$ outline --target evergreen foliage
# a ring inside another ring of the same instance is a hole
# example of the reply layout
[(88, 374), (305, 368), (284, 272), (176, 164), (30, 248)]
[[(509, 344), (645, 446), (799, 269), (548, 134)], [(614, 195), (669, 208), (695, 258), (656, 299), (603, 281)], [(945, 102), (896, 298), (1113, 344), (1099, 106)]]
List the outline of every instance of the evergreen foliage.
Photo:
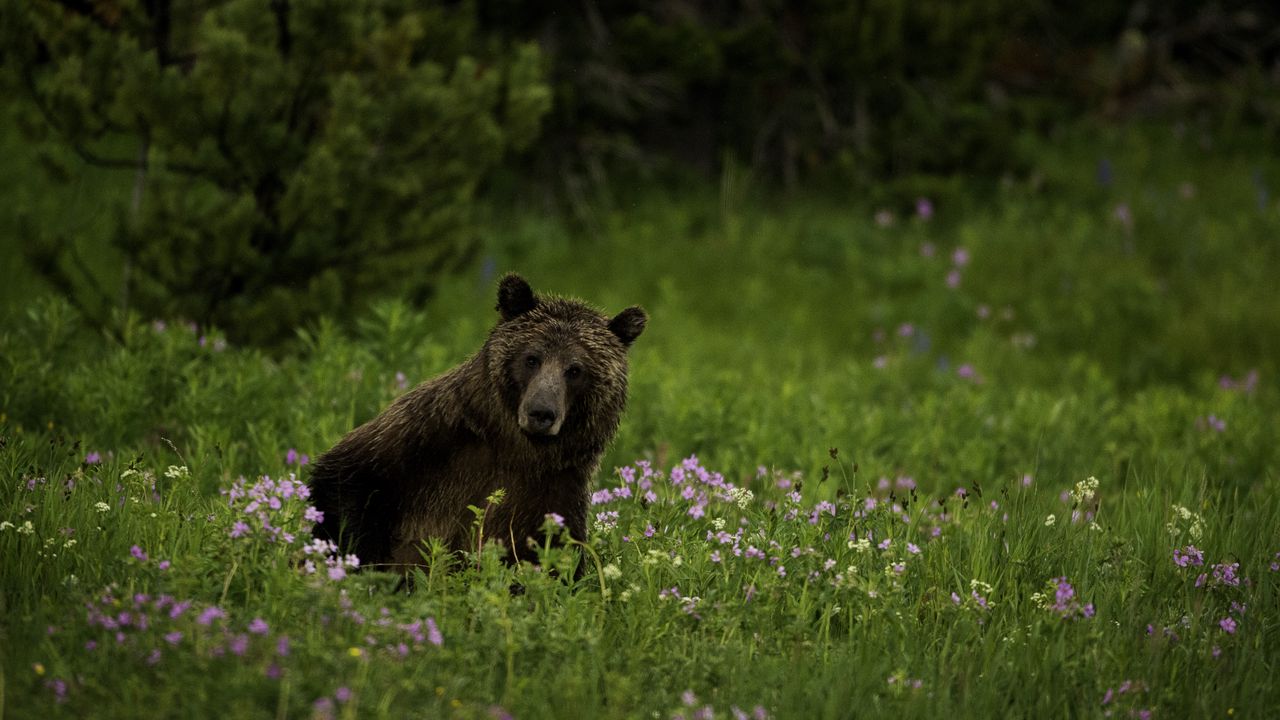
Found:
[(11, 80), (32, 101), (22, 117), (53, 176), (70, 181), (79, 163), (116, 169), (133, 192), (115, 204), (106, 240), (119, 251), (125, 270), (119, 291), (102, 283), (100, 273), (81, 257), (81, 247), (105, 241), (88, 233), (51, 234), (35, 221), (23, 228), (32, 264), (99, 321), (121, 304), (150, 316), (178, 316), (225, 328), (238, 340), (270, 344), (309, 319), (357, 304), (376, 289), (422, 298), (440, 275), (464, 262), (476, 246), (471, 212), (477, 188), (510, 149), (524, 148), (535, 138), (550, 101), (536, 46), (524, 43), (485, 53), (471, 11), (384, 0), (291, 3), (286, 0), (226, 0), (195, 4), (155, 1), (104, 3), (39, 0), (4, 9), (2, 39), (10, 54)]

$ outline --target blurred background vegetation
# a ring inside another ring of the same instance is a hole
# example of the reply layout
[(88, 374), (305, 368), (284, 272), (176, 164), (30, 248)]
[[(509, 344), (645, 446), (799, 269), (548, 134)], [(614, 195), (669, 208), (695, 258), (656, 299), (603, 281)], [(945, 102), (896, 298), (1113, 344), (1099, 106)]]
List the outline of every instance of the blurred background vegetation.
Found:
[[(1223, 371), (1273, 366), (1276, 355), (1276, 304), (1248, 274), (1275, 267), (1275, 244), (1260, 239), (1274, 223), (1275, 146), (1280, 119), (1280, 7), (1270, 3), (863, 0), (852, 2), (469, 2), (230, 0), (7, 0), (0, 11), (5, 123), (0, 311), (12, 318), (42, 294), (57, 293), (113, 342), (124, 342), (129, 318), (184, 320), (278, 355), (301, 348), (298, 333), (327, 317), (348, 328), (380, 297), (424, 307), (446, 286), (485, 287), (503, 269), (545, 268), (541, 284), (605, 301), (659, 303), (687, 278), (714, 276), (726, 286), (706, 301), (750, 334), (802, 333), (821, 347), (830, 329), (866, 338), (878, 327), (937, 313), (934, 343), (961, 336), (968, 307), (901, 300), (922, 279), (895, 259), (903, 241), (965, 247), (989, 296), (970, 302), (998, 307), (1051, 286), (1055, 292), (1021, 309), (1038, 319), (1042, 349), (1091, 353), (1120, 383), (1189, 379), (1206, 346), (1221, 353)], [(749, 316), (736, 303), (752, 292), (761, 307), (788, 287), (786, 276), (813, 292), (790, 302), (848, 309), (842, 321)]]

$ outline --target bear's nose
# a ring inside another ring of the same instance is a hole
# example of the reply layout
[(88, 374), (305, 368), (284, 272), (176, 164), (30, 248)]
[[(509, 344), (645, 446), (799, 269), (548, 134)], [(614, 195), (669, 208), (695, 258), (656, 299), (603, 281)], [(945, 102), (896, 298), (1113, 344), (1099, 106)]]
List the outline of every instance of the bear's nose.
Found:
[(557, 419), (557, 413), (553, 410), (549, 408), (539, 408), (535, 409), (530, 409), (528, 413), (528, 418), (530, 429), (536, 432), (545, 433), (553, 427)]

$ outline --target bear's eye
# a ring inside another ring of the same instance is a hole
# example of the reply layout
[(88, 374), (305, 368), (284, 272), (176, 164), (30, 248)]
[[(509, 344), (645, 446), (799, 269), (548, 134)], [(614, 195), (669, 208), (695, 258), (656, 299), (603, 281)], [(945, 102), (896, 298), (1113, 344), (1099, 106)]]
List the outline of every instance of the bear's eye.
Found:
[(540, 358), (534, 355), (530, 355), (525, 358), (525, 366), (531, 369), (535, 369), (539, 367), (541, 363)]
[(578, 379), (582, 374), (582, 369), (576, 365), (574, 366), (570, 366), (565, 372), (565, 377), (570, 380)]

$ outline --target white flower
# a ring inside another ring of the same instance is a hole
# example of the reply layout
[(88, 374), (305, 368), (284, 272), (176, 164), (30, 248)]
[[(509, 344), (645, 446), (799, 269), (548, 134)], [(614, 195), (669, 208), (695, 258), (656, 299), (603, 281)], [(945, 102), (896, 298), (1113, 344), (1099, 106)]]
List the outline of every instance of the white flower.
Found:
[(101, 513), (105, 513), (110, 511), (110, 506), (105, 502), (100, 501), (95, 504), (95, 508), (97, 512)]
[(1056, 515), (1051, 514), (1046, 517), (1044, 524), (1046, 526), (1053, 526), (1056, 521)]
[(1082, 503), (1092, 499), (1095, 495), (1099, 485), (1099, 482), (1096, 477), (1090, 476), (1085, 480), (1078, 482), (1070, 496), (1078, 503)]
[(971, 579), (970, 584), (971, 590), (982, 590), (983, 594), (992, 594), (993, 588), (990, 584), (978, 579)]
[(604, 566), (602, 571), (604, 576), (609, 579), (616, 579), (620, 577), (622, 573), (616, 564), (611, 563)]
[(869, 550), (870, 546), (870, 542), (865, 538), (861, 538), (857, 540), (849, 540), (846, 546), (850, 549), (853, 549), (860, 553)]
[(20, 526), (16, 530), (19, 534), (30, 535), (34, 533), (34, 528), (32, 523), (29, 519)]
[(712, 520), (713, 527), (718, 531), (724, 529), (725, 525), (725, 520), (722, 518), (716, 518)]
[(165, 472), (165, 477), (172, 479), (177, 479), (189, 477), (189, 470), (186, 465), (181, 466), (169, 465), (167, 470)]
[(754, 497), (754, 493), (747, 488), (735, 488), (729, 489), (729, 494), (733, 501), (738, 505), (740, 509), (745, 509)]
[(4, 531), (15, 527), (13, 523), (9, 521), (2, 521), (0, 524), (0, 531)]

